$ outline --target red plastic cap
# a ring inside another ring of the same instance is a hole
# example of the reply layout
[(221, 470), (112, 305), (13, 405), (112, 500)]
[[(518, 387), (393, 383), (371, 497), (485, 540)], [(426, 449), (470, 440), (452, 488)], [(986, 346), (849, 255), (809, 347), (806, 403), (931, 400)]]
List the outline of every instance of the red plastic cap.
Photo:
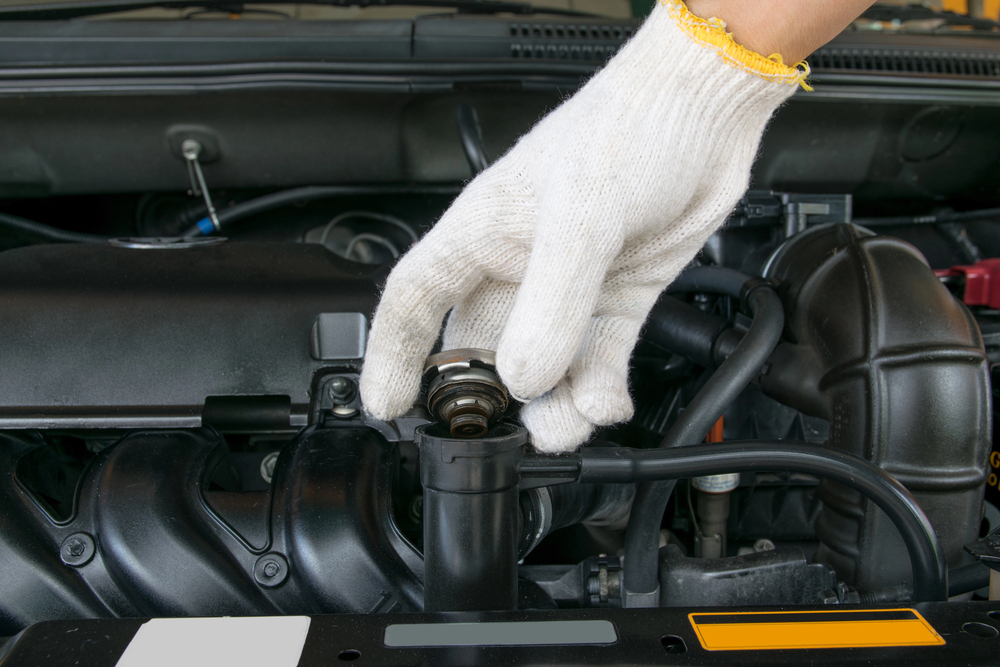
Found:
[(972, 265), (955, 266), (947, 270), (934, 272), (940, 277), (951, 276), (965, 276), (965, 288), (962, 302), (969, 306), (987, 306), (993, 309), (1000, 309), (1000, 258), (993, 258), (984, 260)]

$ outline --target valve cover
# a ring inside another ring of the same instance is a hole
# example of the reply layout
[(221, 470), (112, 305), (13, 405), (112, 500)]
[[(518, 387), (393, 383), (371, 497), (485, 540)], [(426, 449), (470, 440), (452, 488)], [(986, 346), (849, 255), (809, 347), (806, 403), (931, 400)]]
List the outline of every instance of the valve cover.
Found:
[[(316, 245), (237, 243), (212, 239), (206, 244), (143, 240), (139, 243), (39, 245), (3, 252), (0, 261), (0, 428), (72, 428), (199, 427), (207, 404), (229, 415), (247, 413), (258, 428), (291, 428), (306, 425), (313, 374), (321, 368), (358, 362), (363, 357), (367, 323), (378, 299), (371, 267), (347, 261)], [(253, 405), (254, 410), (240, 410), (243, 401)]]

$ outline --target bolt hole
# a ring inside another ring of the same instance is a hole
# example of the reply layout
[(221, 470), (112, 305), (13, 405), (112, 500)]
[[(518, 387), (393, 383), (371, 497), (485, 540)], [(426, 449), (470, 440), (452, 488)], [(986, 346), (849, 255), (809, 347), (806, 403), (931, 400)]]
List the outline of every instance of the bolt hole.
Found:
[(684, 640), (678, 636), (670, 635), (661, 636), (661, 644), (666, 652), (673, 655), (685, 653), (687, 649)]
[(992, 619), (996, 620), (1000, 620), (1000, 611), (990, 611), (992, 612), (988, 612), (988, 616)]
[(1000, 632), (993, 626), (977, 622), (967, 622), (962, 627), (962, 631), (974, 636), (984, 638), (996, 638)]
[(361, 652), (353, 649), (348, 649), (340, 652), (337, 656), (339, 660), (344, 661), (353, 661), (361, 657)]

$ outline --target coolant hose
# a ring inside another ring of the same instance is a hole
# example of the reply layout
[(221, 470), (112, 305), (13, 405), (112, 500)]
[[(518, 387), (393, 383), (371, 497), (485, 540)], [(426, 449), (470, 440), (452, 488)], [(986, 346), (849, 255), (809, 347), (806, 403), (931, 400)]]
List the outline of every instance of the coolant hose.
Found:
[(741, 298), (744, 287), (751, 277), (738, 271), (724, 267), (712, 266), (695, 266), (685, 270), (667, 288), (668, 293), (706, 293), (715, 293), (727, 295), (736, 298)]
[(702, 367), (713, 369), (732, 351), (744, 334), (735, 330), (729, 319), (716, 314), (707, 312), (669, 295), (661, 295), (648, 316), (643, 332), (643, 339), (690, 360)]
[[(913, 497), (898, 481), (875, 465), (859, 457), (825, 446), (801, 442), (779, 441), (751, 441), (644, 450), (625, 448), (584, 448), (575, 462), (567, 456), (563, 467), (577, 465), (579, 483), (621, 483), (635, 481), (655, 481), (739, 472), (772, 471), (806, 473), (838, 482), (859, 492), (876, 504), (889, 518), (899, 531), (910, 557), (913, 576), (913, 598), (915, 602), (948, 600), (948, 571), (943, 549), (930, 522)], [(527, 456), (521, 465), (522, 476), (534, 466)], [(625, 576), (630, 577), (628, 544), (626, 543)], [(645, 547), (655, 555), (658, 551), (654, 544)], [(557, 474), (551, 468), (546, 474)]]
[(969, 564), (950, 569), (948, 579), (948, 591), (949, 597), (970, 593), (989, 586), (991, 570), (984, 562), (978, 561)]
[[(733, 351), (696, 395), (660, 444), (660, 449), (699, 443), (723, 413), (759, 372), (780, 340), (784, 324), (784, 311), (780, 300), (767, 283), (754, 283), (750, 277), (733, 270), (717, 267), (697, 267), (684, 272), (670, 290), (712, 291), (743, 299), (753, 315), (753, 322), (746, 334)], [(625, 539), (625, 574), (624, 585), (626, 606), (658, 606), (658, 549), (660, 524), (677, 480), (640, 483), (632, 508)]]

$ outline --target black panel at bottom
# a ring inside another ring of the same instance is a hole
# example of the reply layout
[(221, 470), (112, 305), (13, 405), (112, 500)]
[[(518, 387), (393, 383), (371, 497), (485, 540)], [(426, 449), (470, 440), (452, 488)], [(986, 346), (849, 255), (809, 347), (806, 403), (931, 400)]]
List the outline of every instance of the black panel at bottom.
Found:
[[(696, 609), (606, 610), (370, 615), (314, 616), (299, 664), (303, 667), (329, 666), (348, 660), (367, 665), (508, 665), (521, 664), (578, 665), (733, 665), (868, 664), (913, 666), (950, 664), (995, 665), (1000, 648), (1000, 602), (971, 602), (967, 603), (925, 603), (914, 606), (946, 641), (945, 646), (917, 647), (747, 651), (707, 651), (699, 644), (687, 616)], [(467, 646), (440, 648), (386, 648), (382, 642), (387, 625), (406, 623), (435, 623), (590, 620), (611, 620), (617, 632), (618, 642), (608, 645), (510, 646)], [(144, 620), (140, 619), (97, 620), (44, 622), (29, 627), (0, 649), (0, 664), (4, 667), (41, 666), (74, 664), (83, 667), (113, 667)], [(729, 611), (756, 611), (749, 608)]]

